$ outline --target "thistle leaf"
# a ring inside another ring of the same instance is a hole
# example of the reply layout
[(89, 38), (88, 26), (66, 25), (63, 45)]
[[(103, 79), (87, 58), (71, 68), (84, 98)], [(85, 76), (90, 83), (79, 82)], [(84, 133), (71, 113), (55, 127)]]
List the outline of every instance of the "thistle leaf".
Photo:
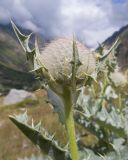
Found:
[[(65, 149), (59, 146), (58, 142), (53, 139), (53, 136), (50, 136), (45, 129), (41, 128), (40, 123), (38, 125), (34, 126), (34, 125), (32, 126), (28, 124), (26, 120), (26, 114), (27, 116), (26, 112), (25, 114), (17, 116), (9, 116), (10, 120), (27, 136), (34, 144), (39, 146), (43, 153), (44, 153), (52, 157), (53, 160), (66, 160), (67, 157), (65, 156), (69, 155), (68, 151)], [(70, 158), (68, 159), (70, 160)]]
[(15, 33), (23, 49), (26, 53), (27, 60), (29, 60), (33, 63), (35, 51), (35, 49), (33, 49), (31, 50), (29, 46), (29, 41), (31, 37), (32, 33), (31, 34), (26, 36), (27, 35), (22, 34), (15, 24), (13, 23), (15, 22), (11, 21), (12, 26)]
[(80, 94), (79, 99), (78, 97), (77, 105), (82, 107), (83, 110), (82, 115), (86, 117), (85, 118), (90, 120), (90, 122), (98, 124), (101, 127), (103, 127), (113, 132), (117, 135), (124, 138), (128, 135), (128, 128), (126, 124), (127, 121), (125, 115), (121, 114), (123, 113), (118, 112), (116, 108), (112, 107), (111, 111), (107, 112), (109, 111), (104, 107), (101, 108), (100, 109), (98, 100), (96, 101), (94, 101), (91, 97), (84, 94), (84, 88), (83, 88), (81, 93)]
[(11, 21), (12, 26), (15, 33), (19, 41), (25, 52), (26, 52), (26, 50), (25, 41), (29, 39), (28, 38), (31, 36), (27, 36), (21, 33), (20, 31), (14, 23), (15, 22)]
[(99, 156), (97, 155), (92, 151), (88, 149), (85, 149), (80, 152), (79, 151), (80, 156), (80, 160), (128, 160), (128, 151), (127, 153), (128, 149), (128, 146), (124, 146), (124, 148), (119, 151), (120, 152), (114, 151), (109, 153), (105, 155), (100, 155), (99, 153)]
[(117, 47), (118, 45), (119, 47), (120, 42), (121, 44), (120, 38), (118, 38), (108, 51), (105, 55), (101, 56), (99, 60), (102, 61), (106, 59), (112, 51), (116, 49)]
[(31, 72), (36, 72), (40, 78), (45, 77), (49, 80), (47, 81), (50, 81), (50, 83), (53, 83), (54, 79), (53, 78), (46, 67), (45, 68), (44, 64), (41, 63), (40, 58), (40, 54), (37, 42), (37, 38), (35, 41), (35, 48), (33, 49), (30, 48), (29, 45), (30, 38), (32, 34), (31, 32), (31, 34), (26, 36), (27, 35), (22, 34), (14, 23), (15, 22), (11, 21), (12, 26), (17, 37), (22, 47), (26, 53), (27, 60), (31, 60), (29, 61), (33, 64), (34, 68)]

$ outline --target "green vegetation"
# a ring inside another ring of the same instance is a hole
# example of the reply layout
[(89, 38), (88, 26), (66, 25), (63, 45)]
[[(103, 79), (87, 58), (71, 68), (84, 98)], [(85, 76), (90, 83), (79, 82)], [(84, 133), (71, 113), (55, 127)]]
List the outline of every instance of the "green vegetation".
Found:
[[(126, 151), (128, 149), (127, 142), (128, 133), (127, 120), (128, 116), (127, 103), (127, 96), (128, 92), (121, 92), (121, 88), (125, 83), (125, 77), (121, 76), (118, 85), (116, 79), (112, 78), (113, 75), (117, 66), (116, 64), (115, 51), (120, 43), (120, 39), (118, 39), (108, 51), (104, 53), (104, 49), (102, 47), (97, 59), (92, 58), (90, 62), (89, 57), (88, 60), (92, 65), (95, 60), (96, 62), (94, 68), (89, 72), (90, 66), (92, 67), (87, 61), (83, 60), (83, 52), (79, 52), (81, 45), (73, 39), (72, 51), (68, 56), (73, 56), (70, 60), (66, 57), (66, 53), (59, 55), (63, 58), (57, 56), (60, 51), (56, 52), (50, 57), (53, 62), (55, 57), (58, 57), (59, 62), (54, 64), (48, 59), (45, 54), (41, 55), (38, 48), (37, 41), (35, 43), (35, 47), (32, 51), (28, 44), (31, 35), (26, 36), (20, 33), (20, 32), (13, 22), (12, 23), (14, 30), (26, 54), (28, 60), (32, 62), (34, 68), (32, 72), (36, 73), (41, 85), (47, 92), (49, 100), (48, 102), (53, 106), (54, 111), (58, 113), (59, 119), (61, 116), (61, 122), (64, 130), (67, 136), (67, 146), (63, 145), (61, 138), (56, 139), (54, 134), (50, 133), (45, 126), (41, 125), (41, 122), (35, 123), (34, 122), (30, 123), (26, 111), (22, 114), (13, 116), (9, 116), (10, 120), (36, 145), (39, 146), (41, 152), (47, 156), (47, 159), (58, 160), (62, 159), (63, 160), (103, 160), (101, 159), (110, 160), (108, 159), (117, 160), (127, 160), (128, 155)], [(86, 146), (83, 142), (83, 136), (90, 134), (93, 138), (94, 144), (90, 146)], [(87, 132), (83, 133), (76, 135), (75, 126), (75, 121)], [(85, 59), (89, 56), (88, 52), (84, 53)], [(55, 46), (56, 47), (62, 43), (58, 42)], [(49, 52), (49, 48), (45, 49)], [(81, 48), (86, 51), (86, 48)], [(49, 122), (50, 116), (47, 121)], [(60, 64), (58, 68), (58, 63)], [(56, 130), (55, 134), (57, 134)]]

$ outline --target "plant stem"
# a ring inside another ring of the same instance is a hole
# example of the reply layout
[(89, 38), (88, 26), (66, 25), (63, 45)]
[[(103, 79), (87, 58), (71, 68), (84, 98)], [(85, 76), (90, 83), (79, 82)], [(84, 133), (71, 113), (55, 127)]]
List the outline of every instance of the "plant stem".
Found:
[(66, 116), (66, 123), (68, 135), (69, 141), (69, 145), (71, 154), (72, 160), (78, 160), (78, 151), (76, 141), (75, 132), (74, 121), (73, 117), (73, 113), (72, 110), (67, 118)]
[(64, 96), (65, 113), (65, 122), (68, 135), (69, 143), (69, 147), (71, 155), (72, 160), (77, 160), (79, 159), (77, 146), (75, 132), (75, 127), (73, 115), (73, 109), (72, 96), (70, 91), (68, 90), (66, 90)]

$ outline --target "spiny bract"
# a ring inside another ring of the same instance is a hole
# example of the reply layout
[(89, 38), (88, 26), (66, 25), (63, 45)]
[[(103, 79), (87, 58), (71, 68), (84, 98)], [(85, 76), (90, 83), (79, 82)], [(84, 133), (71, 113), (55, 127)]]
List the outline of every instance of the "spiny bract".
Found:
[[(53, 78), (59, 81), (63, 81), (65, 78), (70, 76), (72, 72), (72, 67), (71, 62), (73, 58), (73, 39), (67, 38), (60, 38), (58, 39), (53, 41), (41, 50), (41, 61), (49, 71)], [(79, 68), (77, 72), (77, 77), (80, 78), (85, 78), (85, 74), (91, 74), (95, 69), (95, 60), (94, 56), (89, 49), (84, 46), (84, 45), (77, 41), (76, 41), (79, 57), (79, 59), (82, 64)]]

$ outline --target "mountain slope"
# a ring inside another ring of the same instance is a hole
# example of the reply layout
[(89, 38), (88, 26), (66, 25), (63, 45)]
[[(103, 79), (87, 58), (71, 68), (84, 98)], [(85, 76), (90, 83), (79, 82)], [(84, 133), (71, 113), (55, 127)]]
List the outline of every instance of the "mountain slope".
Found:
[(30, 64), (27, 63), (25, 54), (22, 49), (15, 36), (13, 31), (11, 27), (11, 25), (0, 25), (0, 92), (6, 91), (11, 88), (25, 88), (31, 89), (33, 84), (35, 83), (35, 80), (33, 75), (27, 72), (30, 70)]
[(118, 37), (120, 37), (121, 41), (121, 44), (118, 46), (116, 52), (117, 50), (117, 55), (118, 63), (122, 71), (126, 71), (124, 70), (128, 69), (128, 25), (127, 25), (123, 27), (119, 30), (120, 31), (115, 32), (112, 36), (105, 40), (103, 43), (107, 48), (111, 48), (110, 47), (114, 42), (117, 38)]
[(10, 89), (13, 88), (22, 89), (20, 88), (27, 89), (31, 89), (35, 86), (33, 86), (35, 81), (34, 76), (30, 74), (20, 71), (17, 71), (8, 67), (3, 65), (4, 64), (0, 64), (0, 92), (5, 93)]
[(26, 64), (26, 58), (24, 53), (20, 45), (17, 40), (16, 38), (15, 40), (15, 35), (13, 34), (13, 30), (12, 30), (10, 25), (6, 26), (5, 25), (5, 29), (3, 26), (0, 26), (0, 62), (4, 64), (5, 65), (6, 65), (11, 68), (22, 71), (28, 71), (29, 66), (30, 65)]

